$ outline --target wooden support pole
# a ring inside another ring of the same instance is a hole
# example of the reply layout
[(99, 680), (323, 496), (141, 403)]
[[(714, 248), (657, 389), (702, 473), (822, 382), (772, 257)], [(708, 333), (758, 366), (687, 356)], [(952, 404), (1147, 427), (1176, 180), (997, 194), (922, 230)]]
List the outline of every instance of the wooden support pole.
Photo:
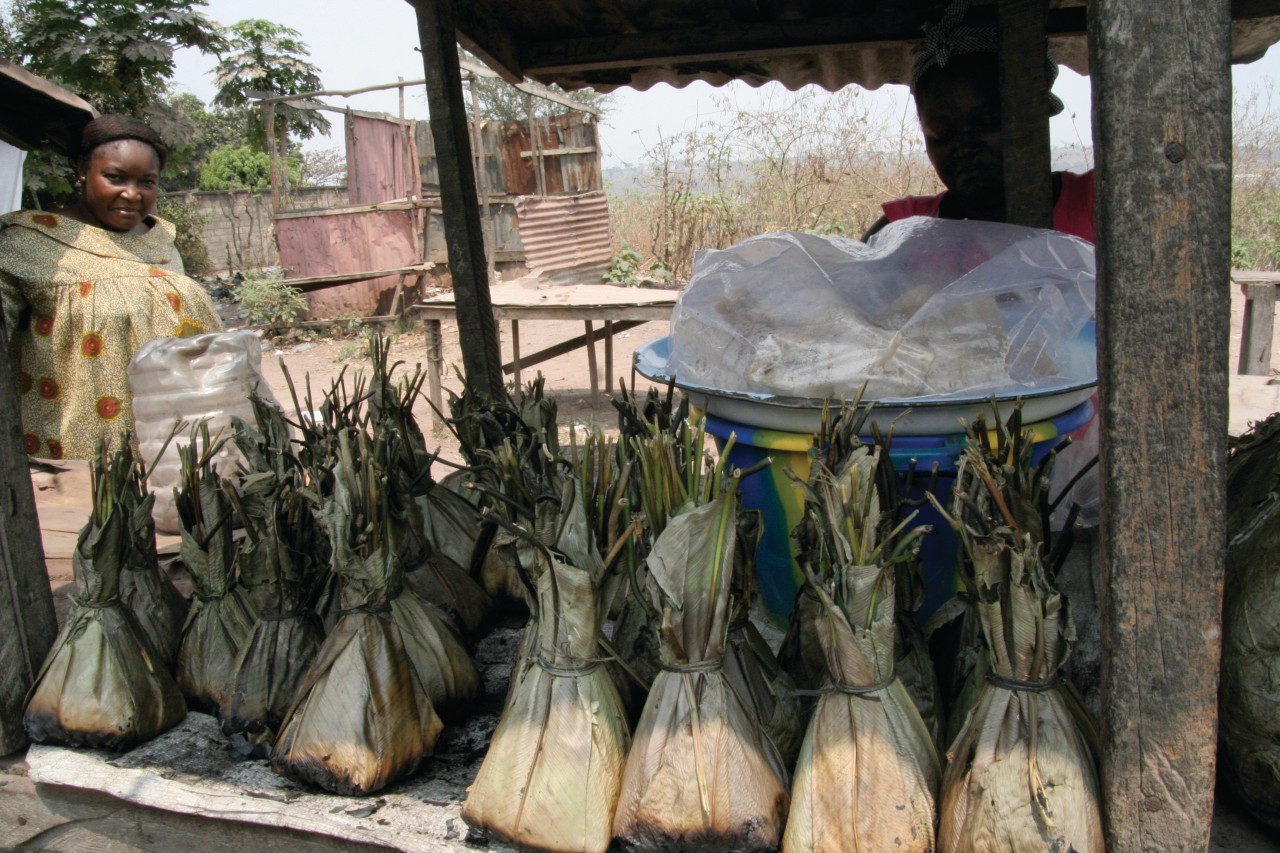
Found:
[(499, 400), (504, 391), (499, 343), (494, 322), (486, 270), (483, 234), (477, 202), (476, 180), (469, 146), (467, 121), (457, 49), (452, 0), (415, 0), (434, 146), (437, 160), (450, 272), (452, 276), (463, 362), (467, 382), (472, 388)]
[(2, 310), (0, 313), (0, 638), (0, 739), (0, 755), (8, 755), (28, 744), (22, 721), (26, 696), (58, 631), (23, 437), (23, 433)]
[(1228, 410), (1229, 268), (1231, 168), (1230, 18), (1228, 0), (1093, 0), (1088, 9), (1097, 181), (1097, 217), (1102, 513), (1101, 532), (1103, 793), (1110, 853), (1208, 850), (1214, 796), (1222, 586), (1225, 561), (1225, 472)]
[(1048, 99), (1049, 82), (1046, 74), (1048, 0), (999, 0), (1000, 84), (1002, 96), (1002, 130), (1006, 220), (1011, 223), (1044, 228), (1052, 227), (1052, 189)]

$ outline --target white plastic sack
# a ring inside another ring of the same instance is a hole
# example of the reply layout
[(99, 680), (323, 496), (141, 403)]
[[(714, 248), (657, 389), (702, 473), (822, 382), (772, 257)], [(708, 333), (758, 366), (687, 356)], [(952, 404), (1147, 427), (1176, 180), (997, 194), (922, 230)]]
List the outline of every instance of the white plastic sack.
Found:
[[(233, 415), (253, 424), (254, 415), (249, 396), (255, 392), (272, 403), (276, 402), (261, 373), (261, 343), (251, 331), (234, 331), (198, 335), (185, 338), (159, 338), (142, 345), (128, 366), (138, 444), (141, 458), (151, 465), (180, 420), (185, 424), (155, 463), (147, 483), (156, 497), (153, 513), (159, 532), (178, 533), (180, 528), (173, 493), (180, 483), (179, 446), (191, 442), (191, 429), (202, 420), (208, 422), (211, 435), (232, 436), (231, 419)], [(216, 464), (221, 476), (232, 476), (240, 457), (232, 440), (225, 443)]]
[(729, 248), (698, 253), (689, 283), (672, 314), (670, 371), (680, 384), (716, 390), (805, 398), (850, 397), (868, 380), (867, 400), (883, 400), (1003, 397), (1096, 380), (1096, 360), (1090, 324), (1094, 315), (1095, 283), (1094, 250), (1087, 241), (1057, 232), (996, 223), (915, 217), (892, 223), (868, 241), (793, 232), (758, 235)]

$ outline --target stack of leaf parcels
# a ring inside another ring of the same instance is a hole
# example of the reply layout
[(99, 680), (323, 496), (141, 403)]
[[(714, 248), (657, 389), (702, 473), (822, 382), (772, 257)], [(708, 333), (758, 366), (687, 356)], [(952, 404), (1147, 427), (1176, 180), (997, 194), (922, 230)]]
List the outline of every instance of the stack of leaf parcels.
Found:
[(184, 628), (176, 666), (177, 682), (194, 708), (214, 712), (219, 708), (228, 685), (236, 656), (253, 628), (257, 615), (237, 577), (238, 548), (233, 540), (233, 510), (230, 497), (222, 488), (213, 462), (223, 442), (210, 440), (207, 423), (202, 423), (192, 436), (192, 442), (179, 448), (182, 487), (175, 496), (181, 527), (180, 553), (193, 581), (194, 597)]
[(131, 553), (130, 529), (137, 474), (127, 439), (108, 460), (106, 447), (99, 445), (93, 467), (91, 518), (79, 534), (73, 560), (76, 591), (69, 616), (46, 659), (30, 695), (24, 717), (24, 727), (33, 741), (122, 750), (150, 739), (180, 722), (186, 714), (186, 704), (164, 661), (118, 595), (122, 568)]
[[(394, 617), (392, 603), (401, 592), (403, 566), (393, 544), (395, 523), (387, 494), (385, 468), (375, 463), (385, 448), (371, 445), (366, 435), (344, 432), (339, 435), (339, 457), (333, 472), (333, 492), (319, 513), (331, 544), (333, 570), (341, 579), (336, 626), (327, 637), (305, 675), (273, 749), (272, 764), (279, 772), (344, 795), (367, 794), (415, 771), (423, 757), (432, 753), (442, 726), (420, 672), (411, 659), (401, 621)], [(410, 625), (409, 630), (422, 638), (435, 634), (432, 626)]]
[(168, 669), (174, 670), (190, 602), (180, 593), (160, 567), (157, 551), (155, 525), (152, 513), (155, 498), (146, 487), (146, 472), (141, 463), (131, 457), (128, 462), (129, 480), (121, 499), (127, 519), (128, 555), (121, 568), (120, 583), (120, 597), (133, 614)]
[(1280, 415), (1272, 415), (1240, 440), (1228, 463), (1228, 552), (1223, 614), (1223, 648), (1220, 704), (1224, 775), (1251, 812), (1270, 825), (1280, 829), (1280, 559), (1275, 555), (1280, 554)]
[(934, 850), (935, 799), (942, 771), (935, 744), (914, 703), (895, 671), (895, 563), (908, 558), (922, 527), (901, 536), (902, 526), (891, 530), (892, 516), (882, 512), (875, 478), (882, 461), (880, 449), (857, 444), (831, 462), (815, 458), (805, 491), (805, 514), (794, 535), (814, 604), (800, 630), (808, 632), (822, 652), (828, 672), (798, 760), (792, 792), (793, 802), (783, 846), (784, 851), (900, 850), (925, 852)]
[(968, 446), (958, 466), (951, 522), (958, 532), (973, 573), (969, 580), (986, 647), (986, 677), (964, 727), (952, 745), (942, 787), (938, 850), (949, 852), (1001, 850), (1073, 850), (1079, 853), (1103, 851), (1104, 843), (1095, 759), (1088, 734), (1093, 731), (1078, 701), (1060, 679), (1072, 632), (1065, 600), (1054, 587), (1051, 566), (1060, 564), (1059, 554), (1049, 552), (1046, 541), (1046, 495), (1054, 454), (1033, 466), (1031, 437), (1022, 434), (1016, 412), (1008, 430), (1001, 427), (997, 449), (990, 449), (983, 418), (971, 428)]
[(775, 849), (779, 843), (788, 803), (787, 774), (779, 754), (754, 713), (731, 686), (723, 667), (728, 628), (737, 523), (736, 476), (721, 494), (719, 470), (698, 494), (703, 503), (672, 518), (653, 546), (647, 560), (656, 608), (662, 612), (661, 637), (662, 667), (650, 690), (627, 761), (614, 827), (615, 837), (638, 848), (753, 851)]
[(521, 659), (516, 662), (506, 706), (463, 809), (463, 818), (512, 842), (543, 850), (604, 852), (611, 842), (613, 816), (630, 735), (621, 698), (602, 661), (600, 584), (604, 573), (574, 479), (566, 478), (558, 501), (540, 501), (540, 511), (555, 516), (531, 527), (550, 532), (552, 543), (532, 542), (537, 562), (519, 564), (535, 594)]
[(227, 483), (247, 532), (239, 562), (239, 576), (258, 617), (235, 659), (220, 709), (223, 732), (247, 743), (254, 754), (266, 756), (296, 690), (324, 636), (313, 608), (325, 568), (317, 561), (319, 531), (313, 520), (304, 472), (296, 456), (291, 453), (288, 427), (280, 410), (259, 398), (253, 398), (257, 429), (238, 421), (236, 441), (248, 469), (235, 486)]

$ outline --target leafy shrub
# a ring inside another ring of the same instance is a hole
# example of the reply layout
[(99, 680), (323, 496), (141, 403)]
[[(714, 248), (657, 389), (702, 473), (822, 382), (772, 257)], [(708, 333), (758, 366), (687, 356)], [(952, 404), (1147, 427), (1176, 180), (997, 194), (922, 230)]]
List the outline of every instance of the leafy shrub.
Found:
[(199, 214), (195, 204), (184, 201), (179, 197), (164, 195), (158, 200), (156, 213), (161, 217), (173, 223), (176, 231), (175, 243), (183, 262), (186, 273), (193, 276), (206, 275), (215, 271), (207, 248), (200, 236), (200, 231), (207, 218)]
[(285, 282), (281, 272), (269, 274), (250, 273), (235, 290), (235, 295), (243, 311), (254, 325), (265, 325), (271, 330), (287, 327), (296, 321), (300, 313), (306, 309), (308, 304), (304, 296), (294, 288)]
[[(248, 146), (228, 147), (214, 149), (200, 171), (200, 188), (204, 190), (219, 190), (242, 189), (262, 190), (270, 187), (270, 157), (265, 153)], [(285, 158), (290, 184), (300, 186), (302, 177), (302, 168), (300, 158), (291, 155)]]
[(662, 262), (656, 259), (646, 265), (644, 257), (636, 251), (624, 240), (618, 253), (614, 255), (610, 267), (602, 276), (602, 281), (632, 287), (640, 286), (645, 279), (667, 281), (671, 278), (670, 272)]

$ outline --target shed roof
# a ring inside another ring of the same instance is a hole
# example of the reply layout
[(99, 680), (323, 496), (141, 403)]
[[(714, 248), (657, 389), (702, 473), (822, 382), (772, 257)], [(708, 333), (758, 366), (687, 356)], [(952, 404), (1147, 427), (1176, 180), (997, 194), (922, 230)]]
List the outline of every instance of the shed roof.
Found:
[[(623, 86), (643, 90), (662, 82), (680, 88), (698, 79), (718, 86), (738, 79), (756, 87), (775, 79), (792, 91), (810, 83), (834, 91), (852, 83), (871, 89), (909, 79), (912, 47), (922, 38), (922, 25), (939, 19), (948, 0), (612, 0), (465, 0), (454, 5), (459, 40), (512, 83), (524, 77), (572, 90), (587, 87), (606, 92)], [(1232, 62), (1256, 61), (1280, 36), (1279, 0), (1233, 0)], [(1082, 74), (1088, 73), (1086, 0), (1051, 0), (1047, 27), (1052, 58)], [(995, 0), (974, 0), (973, 7), (988, 6), (994, 12)]]
[(67, 152), (77, 143), (83, 126), (97, 115), (96, 109), (73, 93), (10, 62), (0, 59), (0, 102), (6, 106), (0, 113), (0, 139), (23, 149), (50, 147)]

